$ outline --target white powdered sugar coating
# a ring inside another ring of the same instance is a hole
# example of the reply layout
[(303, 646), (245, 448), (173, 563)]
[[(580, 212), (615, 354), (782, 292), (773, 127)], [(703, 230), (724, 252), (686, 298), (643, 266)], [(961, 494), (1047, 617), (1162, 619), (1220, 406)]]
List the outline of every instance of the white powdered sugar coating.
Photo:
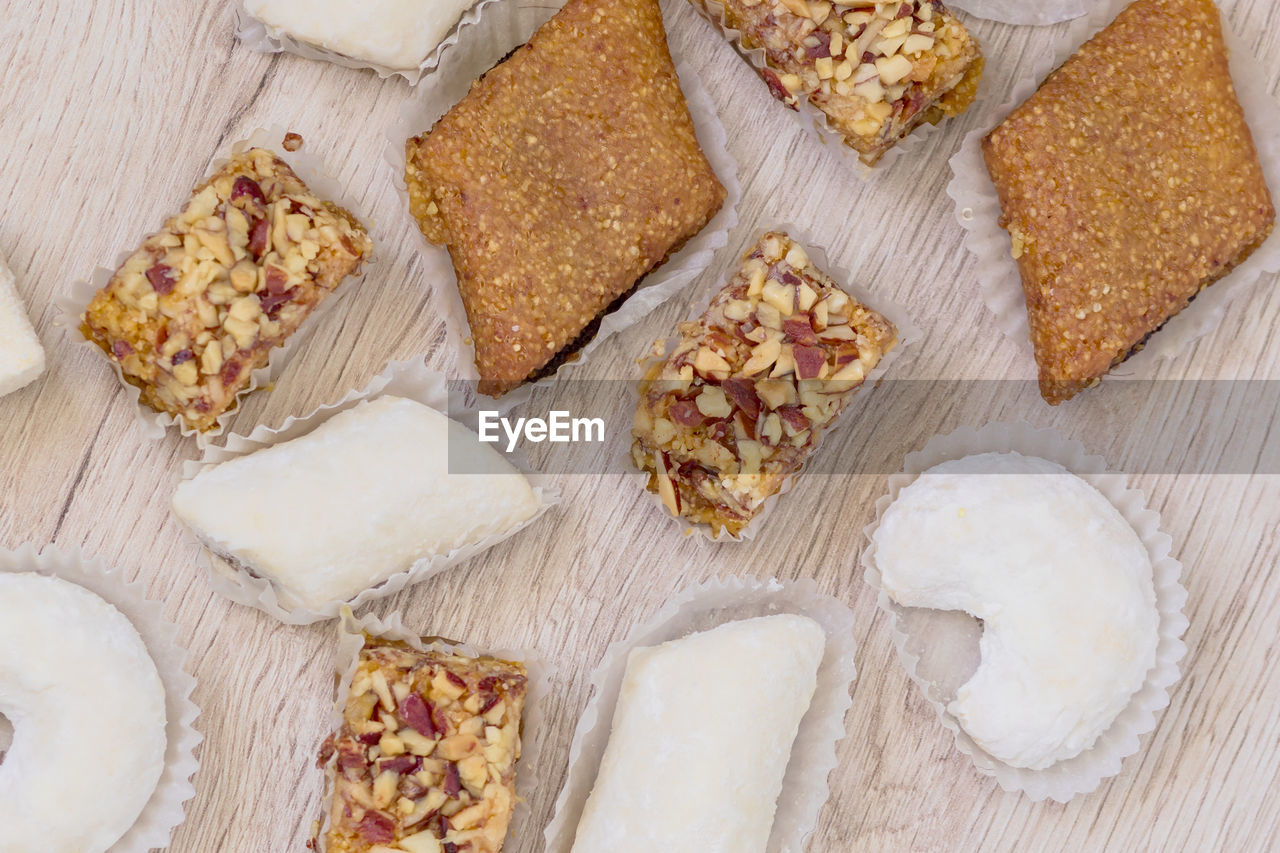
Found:
[(812, 699), (826, 643), (825, 631), (814, 619), (794, 614), (779, 614), (733, 622), (657, 646), (636, 648), (630, 653), (607, 748), (577, 831), (573, 853), (652, 853), (763, 853), (769, 840), (776, 805), (797, 731)]
[(44, 370), (46, 362), (44, 350), (27, 315), (22, 301), (17, 291), (14, 274), (0, 258), (0, 397), (21, 389), (39, 377)]
[(77, 584), (32, 573), (0, 573), (0, 710), (14, 726), (13, 741), (0, 766), (0, 853), (103, 853), (129, 830), (148, 803), (164, 769), (166, 745), (165, 692), (156, 667), (135, 627), (115, 607)]
[(296, 604), (316, 608), (351, 598), (407, 569), (415, 561), (450, 551), (512, 529), (537, 513), (542, 503), (527, 479), (495, 450), (477, 443), (476, 435), (437, 410), (410, 399), (386, 395), (337, 414), (306, 435), (219, 464), (180, 484), (173, 498), (174, 511), (212, 551), (269, 580)]
[(414, 69), (442, 41), (475, 0), (246, 0), (245, 5), (248, 12), (264, 24), (273, 36), (285, 35), (356, 59), (378, 64), (394, 69)]
[(1042, 769), (1087, 750), (1126, 706), (1155, 664), (1159, 622), (1149, 554), (1130, 524), (1098, 490), (1056, 463), (1015, 453), (984, 453), (935, 465), (904, 489), (886, 511), (874, 538), (884, 592), (902, 606), (964, 611), (984, 621), (980, 665), (947, 708), (973, 740), (994, 757), (1016, 768)]

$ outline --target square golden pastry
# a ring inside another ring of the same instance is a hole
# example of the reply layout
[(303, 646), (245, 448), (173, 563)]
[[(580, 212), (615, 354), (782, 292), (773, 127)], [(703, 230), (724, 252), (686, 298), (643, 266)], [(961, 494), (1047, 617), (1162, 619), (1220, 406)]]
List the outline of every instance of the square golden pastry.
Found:
[(235, 407), (236, 395), (250, 384), (252, 371), (266, 364), (273, 348), (282, 344), (343, 279), (356, 272), (373, 247), (365, 228), (347, 211), (314, 195), (285, 162), (266, 149), (252, 148), (238, 154), (195, 190), (184, 208), (130, 256), (92, 300), (82, 318), (81, 332), (120, 366), (124, 380), (141, 389), (140, 401), (158, 412), (170, 413), (189, 430), (213, 430), (220, 415)]
[(482, 393), (497, 395), (552, 371), (593, 335), (600, 318), (631, 292), (639, 280), (702, 229), (720, 208), (726, 194), (700, 148), (668, 48), (657, 0), (571, 0), (527, 42), (472, 85), (471, 91), (428, 132), (406, 142), (406, 176), (412, 212), (428, 240), (448, 247), (474, 342)]
[(1271, 232), (1276, 214), (1252, 138), (1233, 86), (1218, 11), (1212, 0), (1137, 0), (1046, 79), (1037, 92), (988, 135), (982, 144), (986, 165), (996, 187), (1024, 287), (1041, 393), (1054, 406), (1097, 382), (1208, 286), (1245, 260)]
[(516, 801), (514, 781), (520, 750), (520, 722), (527, 691), (527, 676), (524, 665), (488, 657), (473, 658), (437, 651), (419, 651), (405, 645), (367, 637), (352, 680), (340, 729), (325, 742), (320, 761), (328, 770), (332, 800), (325, 849), (330, 853), (370, 853), (393, 850), (409, 853), (500, 853)]
[(766, 66), (758, 71), (775, 97), (793, 109), (802, 97), (826, 114), (830, 124), (869, 166), (924, 122), (933, 123), (964, 112), (974, 99), (985, 63), (979, 45), (959, 20), (938, 0), (911, 0), (907, 2), (829, 2), (825, 0), (692, 0), (717, 21), (722, 7), (725, 25), (740, 31), (743, 50), (764, 49)]
[(637, 468), (649, 474), (647, 489), (658, 494), (670, 513), (736, 536), (760, 512), (767, 498), (779, 492), (787, 479), (798, 472), (826, 429), (837, 419), (867, 375), (897, 343), (897, 331), (889, 320), (855, 300), (812, 262), (804, 249), (783, 232), (769, 232), (744, 256), (740, 268), (699, 319), (679, 325), (680, 342), (666, 359), (654, 363), (641, 382), (633, 430), (632, 458)]

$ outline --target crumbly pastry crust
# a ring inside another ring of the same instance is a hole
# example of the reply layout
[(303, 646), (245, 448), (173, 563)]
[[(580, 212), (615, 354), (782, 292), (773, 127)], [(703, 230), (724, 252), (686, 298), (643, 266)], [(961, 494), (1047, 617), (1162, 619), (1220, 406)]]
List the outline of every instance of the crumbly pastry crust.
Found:
[(325, 297), (358, 268), (373, 246), (364, 227), (347, 211), (315, 196), (284, 161), (265, 149), (253, 148), (238, 154), (195, 190), (184, 208), (128, 258), (89, 303), (80, 330), (120, 366), (124, 379), (141, 390), (141, 402), (159, 412), (171, 414), (190, 430), (214, 430), (218, 417), (235, 406), (236, 395), (250, 384), (252, 372), (267, 363), (271, 350), (285, 341)]
[(1218, 10), (1211, 0), (1137, 0), (1044, 81), (1040, 89), (983, 140), (983, 154), (1003, 209), (1000, 225), (1008, 230), (1024, 286), (1042, 396), (1054, 406), (1095, 384), (1205, 288), (1243, 262), (1272, 231), (1276, 212), (1231, 78)]
[(736, 536), (760, 511), (766, 499), (780, 490), (787, 478), (799, 470), (827, 427), (833, 423), (867, 375), (896, 343), (896, 329), (886, 318), (856, 301), (811, 262), (803, 248), (781, 232), (769, 232), (745, 256), (739, 270), (698, 320), (679, 325), (680, 342), (666, 360), (653, 363), (641, 383), (633, 430), (632, 461), (650, 476), (647, 485), (673, 514)]
[(869, 166), (923, 122), (933, 123), (964, 112), (974, 99), (985, 63), (979, 45), (959, 20), (938, 0), (878, 3), (859, 0), (833, 3), (826, 0), (691, 0), (716, 16), (722, 6), (725, 24), (740, 32), (744, 50), (764, 49), (767, 66), (758, 70), (774, 96), (793, 109), (802, 97), (826, 114), (829, 123)]
[(530, 41), (474, 83), (470, 92), (428, 132), (406, 142), (406, 177), (412, 213), (429, 241), (448, 247), (474, 342), (482, 393), (498, 395), (519, 385), (562, 355), (603, 312), (706, 225), (722, 205), (726, 193), (701, 150), (667, 46), (657, 0), (570, 0)]
[(322, 748), (321, 763), (327, 765), (333, 795), (325, 850), (329, 853), (500, 853), (515, 804), (514, 772), (520, 753), (520, 720), (527, 692), (527, 674), (522, 664), (487, 657), (471, 658), (439, 651), (418, 651), (403, 644), (367, 637), (349, 692), (342, 725)]

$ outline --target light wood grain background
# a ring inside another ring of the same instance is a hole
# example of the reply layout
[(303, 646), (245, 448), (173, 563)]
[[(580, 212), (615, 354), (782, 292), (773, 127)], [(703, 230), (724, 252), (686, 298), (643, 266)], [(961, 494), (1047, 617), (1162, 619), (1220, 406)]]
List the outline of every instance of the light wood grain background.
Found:
[[(372, 218), (379, 262), (291, 363), (272, 392), (254, 396), (232, 424), (239, 432), (305, 412), (363, 384), (390, 360), (425, 355), (430, 365), (448, 371), (453, 362), (409, 219), (393, 188), (383, 135), (413, 91), (402, 82), (298, 58), (253, 54), (233, 39), (230, 2), (61, 1), (6, 4), (0, 17), (0, 243), (49, 350), (51, 370), (40, 382), (0, 402), (0, 545), (79, 545), (142, 578), (179, 626), (198, 685), (201, 772), (171, 850), (190, 851), (300, 851), (320, 806), (321, 778), (312, 765), (331, 703), (333, 626), (287, 627), (210, 592), (195, 549), (169, 515), (169, 500), (183, 461), (196, 457), (194, 443), (172, 434), (156, 444), (139, 440), (126, 399), (104, 361), (74, 349), (54, 326), (53, 298), (136, 242), (177, 208), (214, 158), (256, 126), (284, 124), (300, 132)], [(921, 405), (887, 440), (906, 450), (956, 426), (1006, 418), (1054, 426), (1133, 475), (1174, 539), (1190, 594), (1188, 655), (1170, 707), (1119, 776), (1064, 806), (1003, 792), (959, 754), (893, 656), (886, 621), (860, 577), (861, 532), (885, 486), (885, 473), (816, 475), (798, 485), (753, 543), (715, 547), (684, 537), (620, 474), (564, 474), (566, 501), (556, 516), (481, 557), (380, 604), (422, 630), (495, 646), (535, 646), (560, 666), (543, 739), (547, 785), (531, 801), (540, 826), (549, 819), (591, 670), (604, 650), (686, 585), (720, 574), (812, 578), (854, 608), (859, 618), (859, 679), (813, 851), (939, 849), (1272, 849), (1280, 822), (1280, 681), (1272, 646), (1280, 626), (1279, 483), (1275, 477), (1141, 473), (1141, 451), (1125, 441), (1126, 414), (1103, 389), (1052, 412), (1028, 389), (959, 407)], [(925, 334), (909, 375), (1024, 379), (1034, 375), (1028, 357), (994, 330), (945, 194), (948, 159), (966, 130), (992, 123), (990, 104), (949, 125), (916, 160), (866, 183), (788, 122), (750, 71), (683, 0), (663, 2), (673, 48), (697, 68), (720, 110), (745, 190), (738, 229), (697, 285), (720, 282), (740, 247), (758, 228), (776, 221), (799, 222), (865, 285), (906, 305)], [(1273, 378), (1280, 355), (1280, 302), (1272, 275), (1237, 301), (1215, 332), (1154, 372), (1156, 377)], [(985, 90), (998, 104), (1016, 72), (1064, 32), (973, 22), (989, 58)], [(605, 346), (580, 375), (625, 378), (650, 340), (666, 334), (698, 299), (692, 289)], [(1237, 0), (1226, 15), (1262, 62), (1273, 95), (1280, 80), (1280, 7), (1271, 0)], [(541, 836), (510, 839), (512, 853), (541, 850)], [(608, 446), (581, 449), (603, 460), (621, 449), (617, 434)], [(584, 464), (548, 457), (552, 473)], [(1194, 436), (1214, 427), (1210, 419), (1189, 425)]]

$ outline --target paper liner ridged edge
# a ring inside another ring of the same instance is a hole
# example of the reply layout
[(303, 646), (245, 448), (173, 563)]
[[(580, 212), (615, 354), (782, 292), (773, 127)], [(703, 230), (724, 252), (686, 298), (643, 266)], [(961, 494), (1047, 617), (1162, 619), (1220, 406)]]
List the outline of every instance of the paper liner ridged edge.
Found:
[[(342, 724), (345, 704), (364, 643), (364, 634), (403, 642), (420, 651), (437, 650), (456, 653), (470, 657), (489, 656), (524, 664), (528, 677), (526, 698), (521, 717), (521, 754), (516, 766), (516, 784), (517, 800), (507, 835), (508, 841), (533, 832), (531, 802), (544, 787), (544, 771), (541, 760), (544, 738), (550, 734), (545, 729), (546, 706), (551, 692), (553, 669), (538, 652), (528, 649), (481, 649), (473, 644), (424, 637), (404, 626), (399, 614), (393, 613), (382, 619), (372, 614), (357, 619), (347, 611), (340, 616), (335, 656), (336, 690), (329, 731), (336, 732)], [(332, 793), (331, 772), (335, 757), (326, 764), (322, 815), (316, 849), (320, 853), (326, 851), (325, 834), (328, 830)]]
[[(955, 217), (964, 231), (964, 247), (977, 258), (976, 275), (983, 301), (994, 316), (999, 330), (1028, 354), (1032, 352), (1023, 286), (1007, 232), (997, 225), (1001, 210), (996, 190), (986, 170), (981, 150), (982, 138), (1036, 91), (1044, 79), (1117, 16), (1130, 0), (1113, 0), (1098, 3), (1089, 14), (1073, 22), (1055, 50), (1048, 51), (1023, 75), (1014, 80), (1008, 100), (980, 116), (979, 129), (969, 133), (949, 163), (953, 174), (946, 191), (955, 204)], [(1186, 354), (1191, 344), (1217, 327), (1231, 302), (1265, 274), (1280, 272), (1280, 229), (1275, 230), (1243, 264), (1201, 292), (1189, 306), (1177, 314), (1146, 341), (1145, 346), (1111, 371), (1112, 375), (1147, 374), (1161, 361)], [(1230, 55), (1231, 74), (1273, 199), (1280, 190), (1280, 106), (1266, 88), (1266, 74), (1223, 16), (1223, 35)]]
[[(750, 251), (764, 234), (773, 231), (784, 232), (805, 248), (816, 267), (828, 275), (840, 287), (859, 302), (890, 320), (898, 330), (897, 343), (868, 374), (851, 398), (845, 409), (825, 431), (800, 468), (783, 482), (778, 492), (766, 499), (759, 513), (735, 536), (724, 531), (719, 537), (713, 536), (708, 525), (691, 522), (682, 516), (672, 515), (657, 493), (647, 490), (648, 473), (636, 471), (631, 455), (632, 442), (629, 437), (622, 448), (617, 463), (645, 494), (648, 501), (662, 514), (677, 524), (684, 534), (695, 534), (708, 543), (752, 541), (776, 507), (780, 498), (790, 492), (811, 458), (817, 454), (829, 435), (853, 417), (855, 408), (863, 404), (892, 365), (906, 354), (907, 359), (915, 354), (907, 349), (922, 338), (922, 333), (911, 320), (908, 312), (895, 301), (887, 297), (875, 295), (857, 282), (844, 267), (832, 263), (824, 248), (813, 240), (807, 231), (789, 223), (780, 224), (758, 228), (743, 246), (742, 253)], [(725, 282), (708, 283), (703, 297), (689, 317), (700, 318)], [(665, 352), (671, 352), (678, 341), (678, 335), (665, 339)], [(655, 359), (648, 358), (641, 365), (641, 375)], [(736, 261), (728, 275), (736, 275), (739, 266)]]
[[(356, 610), (373, 601), (396, 594), (494, 546), (538, 521), (551, 508), (561, 501), (560, 491), (548, 477), (532, 470), (523, 455), (517, 452), (506, 457), (528, 479), (540, 503), (534, 515), (507, 530), (437, 556), (421, 559), (377, 585), (367, 589), (349, 601), (333, 602), (318, 611), (283, 599), (271, 582), (235, 568), (202, 546), (203, 559), (211, 586), (221, 595), (233, 601), (262, 611), (287, 624), (302, 625), (338, 617), (344, 605)], [(208, 446), (199, 460), (184, 462), (182, 481), (190, 480), (203, 469), (309, 433), (337, 413), (356, 407), (358, 403), (389, 394), (409, 398), (464, 422), (475, 410), (451, 411), (447, 385), (443, 375), (427, 369), (421, 358), (391, 363), (362, 389), (352, 390), (336, 402), (320, 406), (303, 416), (290, 416), (276, 429), (259, 424), (249, 435), (230, 434), (223, 446)], [(197, 533), (183, 525), (198, 540)], [(474, 431), (474, 425), (463, 423)]]
[(814, 580), (788, 581), (728, 577), (717, 578), (682, 590), (666, 602), (650, 619), (633, 629), (624, 640), (610, 644), (591, 676), (592, 696), (581, 715), (569, 751), (566, 781), (557, 799), (554, 817), (545, 829), (546, 853), (567, 853), (572, 844), (581, 812), (591, 789), (609, 736), (628, 654), (633, 648), (655, 645), (737, 620), (777, 613), (795, 613), (815, 619), (826, 632), (827, 644), (819, 671), (818, 686), (792, 747), (767, 853), (801, 853), (830, 794), (828, 777), (837, 764), (836, 745), (846, 734), (844, 718), (852, 703), (850, 688), (856, 676), (853, 612), (842, 602), (821, 592)]
[[(1147, 507), (1146, 497), (1141, 491), (1127, 488), (1124, 475), (1109, 472), (1102, 457), (1089, 455), (1081, 443), (1067, 440), (1054, 431), (1017, 423), (990, 423), (979, 429), (964, 427), (929, 440), (924, 447), (905, 456), (903, 471), (889, 478), (888, 492), (876, 501), (876, 519), (863, 530), (869, 543), (863, 552), (864, 581), (877, 593), (877, 606), (888, 615), (899, 660), (935, 710), (942, 725), (954, 735), (957, 750), (970, 757), (977, 771), (993, 777), (1005, 791), (1026, 793), (1034, 802), (1049, 798), (1062, 802), (1093, 791), (1105, 780), (1120, 773), (1123, 760), (1139, 751), (1141, 737), (1155, 729), (1158, 713), (1170, 703), (1170, 690), (1180, 677), (1179, 662), (1188, 651), (1181, 638), (1189, 624), (1183, 611), (1188, 594), (1179, 581), (1183, 567), (1171, 554), (1172, 538), (1160, 530), (1160, 515)], [(1159, 622), (1156, 661), (1143, 685), (1094, 745), (1081, 754), (1040, 771), (1012, 767), (989, 755), (967, 735), (939, 698), (936, 685), (917, 673), (919, 658), (906, 648), (910, 638), (901, 625), (902, 609), (882, 590), (880, 573), (876, 565), (876, 534), (885, 512), (901, 491), (925, 470), (940, 463), (978, 453), (1014, 451), (1058, 463), (1099, 490), (1135, 530), (1151, 557)]]
[(481, 8), (496, 0), (481, 0), (465, 12), (442, 41), (414, 69), (400, 69), (356, 58), (293, 38), (285, 32), (269, 27), (251, 14), (240, 0), (234, 7), (236, 36), (248, 49), (265, 54), (287, 52), (309, 59), (330, 62), (346, 68), (375, 71), (382, 80), (394, 76), (403, 77), (411, 86), (415, 86), (438, 66), (441, 53), (447, 46), (456, 42), (460, 29), (478, 21)]
[[(69, 294), (54, 298), (58, 312), (53, 324), (61, 328), (74, 349), (87, 349), (96, 359), (106, 358), (133, 407), (135, 422), (144, 441), (162, 440), (168, 429), (177, 426), (183, 438), (194, 436), (198, 447), (203, 450), (226, 431), (227, 426), (240, 410), (243, 398), (258, 389), (267, 386), (281, 375), (294, 352), (310, 338), (314, 331), (364, 276), (375, 256), (373, 251), (363, 259), (360, 271), (342, 280), (307, 317), (296, 332), (270, 351), (267, 364), (251, 372), (249, 385), (235, 395), (235, 404), (216, 420), (217, 428), (204, 432), (191, 429), (171, 414), (158, 412), (142, 404), (140, 389), (125, 380), (120, 365), (106, 356), (96, 344), (84, 338), (80, 331), (81, 317), (95, 295), (153, 231), (137, 241), (137, 245), (118, 254), (113, 268), (97, 267), (88, 279), (73, 282)], [(230, 147), (234, 154), (255, 146), (270, 150), (286, 162), (316, 196), (339, 205), (350, 213), (368, 230), (372, 229), (371, 221), (359, 213), (350, 196), (336, 180), (327, 176), (321, 158), (317, 155), (285, 151), (280, 144), (288, 130), (279, 126), (257, 129)], [(213, 159), (200, 183), (229, 162), (229, 158)], [(188, 198), (181, 202), (175, 213), (185, 207)]]
[(173, 832), (185, 819), (184, 803), (196, 795), (192, 779), (200, 765), (193, 752), (204, 738), (193, 726), (200, 711), (191, 698), (197, 680), (183, 669), (190, 653), (178, 642), (178, 627), (164, 617), (161, 602), (147, 598), (141, 581), (126, 582), (122, 571), (97, 558), (87, 556), (78, 549), (47, 546), (38, 552), (32, 544), (24, 544), (16, 550), (0, 549), (0, 572), (31, 572), (57, 577), (86, 588), (117, 608), (138, 631), (160, 675), (165, 693), (166, 715), (166, 741), (165, 766), (157, 786), (134, 825), (110, 849), (111, 853), (140, 853), (168, 846)]
[[(727, 134), (698, 73), (672, 50), (672, 56), (701, 148), (727, 195), (716, 215), (676, 253), (642, 279), (639, 287), (618, 309), (604, 316), (594, 337), (552, 375), (521, 386), (495, 400), (494, 408), (504, 412), (528, 399), (534, 388), (549, 387), (560, 376), (585, 364), (592, 353), (611, 336), (638, 323), (659, 306), (685, 289), (711, 262), (716, 251), (728, 244), (729, 233), (738, 223), (737, 207), (742, 197), (737, 164), (727, 149)], [(440, 68), (404, 103), (398, 122), (388, 131), (386, 155), (403, 211), (409, 208), (408, 188), (404, 181), (406, 140), (429, 129), (469, 91), (470, 85), (512, 49), (526, 42), (539, 25), (550, 19), (562, 5), (561, 0), (508, 0), (488, 8), (476, 25), (461, 32), (457, 43), (442, 51)], [(447, 347), (456, 359), (451, 376), (472, 381), (479, 381), (468, 322), (448, 250), (428, 242), (415, 225), (413, 236), (432, 281), (432, 301), (444, 317)]]

